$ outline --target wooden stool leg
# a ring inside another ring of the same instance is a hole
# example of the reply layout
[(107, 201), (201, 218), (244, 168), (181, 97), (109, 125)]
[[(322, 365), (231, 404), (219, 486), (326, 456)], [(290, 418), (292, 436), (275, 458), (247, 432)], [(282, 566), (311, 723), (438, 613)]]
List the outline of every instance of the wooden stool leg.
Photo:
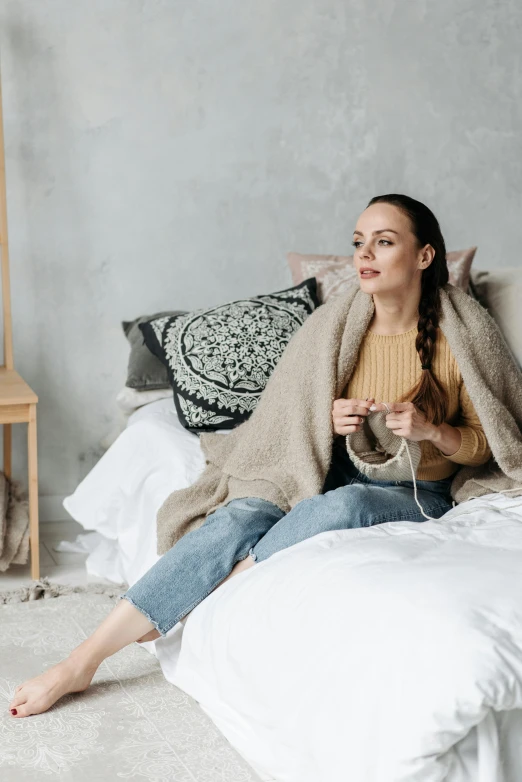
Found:
[(36, 404), (31, 404), (28, 428), (28, 462), (29, 484), (29, 505), (30, 527), (31, 571), (31, 576), (33, 580), (39, 580), (40, 576), (39, 557), (39, 532), (38, 499), (37, 455)]
[(6, 478), (10, 479), (12, 474), (12, 429), (11, 424), (3, 424), (3, 470)]

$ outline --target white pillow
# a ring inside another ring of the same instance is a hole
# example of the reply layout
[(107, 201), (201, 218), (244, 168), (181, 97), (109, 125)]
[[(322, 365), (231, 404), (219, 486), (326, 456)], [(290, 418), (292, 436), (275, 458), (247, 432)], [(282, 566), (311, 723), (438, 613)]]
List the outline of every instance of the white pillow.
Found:
[(108, 450), (125, 428), (126, 428), (129, 417), (138, 409), (150, 403), (169, 397), (173, 400), (173, 395), (172, 388), (164, 389), (141, 391), (125, 386), (117, 395), (116, 400), (119, 409), (116, 412), (116, 418), (109, 432), (100, 440), (100, 444), (104, 451)]
[(173, 392), (172, 388), (138, 391), (125, 385), (116, 398), (116, 402), (127, 416), (143, 405), (168, 397), (173, 397)]

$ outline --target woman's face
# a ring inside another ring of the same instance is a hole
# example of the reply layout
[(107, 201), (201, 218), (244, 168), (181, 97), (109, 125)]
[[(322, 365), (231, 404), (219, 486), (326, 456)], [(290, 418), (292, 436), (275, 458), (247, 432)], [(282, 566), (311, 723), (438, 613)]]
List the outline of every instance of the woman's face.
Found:
[[(434, 249), (428, 244), (419, 249), (417, 240), (411, 229), (410, 219), (394, 205), (383, 203), (377, 203), (368, 207), (360, 216), (355, 227), (353, 239), (354, 248), (354, 265), (358, 274), (359, 285), (363, 291), (371, 294), (398, 291), (411, 288), (418, 283), (420, 291), (420, 281), (422, 273), (434, 256)], [(377, 270), (378, 274), (370, 277), (363, 275), (362, 270), (366, 267)]]

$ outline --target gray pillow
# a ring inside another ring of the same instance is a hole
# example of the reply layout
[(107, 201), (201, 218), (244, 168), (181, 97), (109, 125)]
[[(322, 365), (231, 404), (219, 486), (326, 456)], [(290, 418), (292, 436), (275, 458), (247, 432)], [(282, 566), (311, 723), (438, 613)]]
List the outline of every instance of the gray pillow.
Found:
[(163, 389), (171, 388), (166, 367), (149, 349), (145, 344), (143, 336), (138, 324), (161, 317), (186, 314), (186, 311), (166, 311), (148, 315), (143, 315), (131, 321), (122, 321), (122, 327), (131, 347), (128, 364), (127, 379), (125, 385), (139, 391)]
[(496, 269), (484, 270), (475, 270), (472, 274), (472, 282), (477, 299), (487, 310), (497, 323), (510, 349), (518, 364), (522, 369), (522, 311), (520, 305), (522, 294), (522, 275), (519, 267), (501, 267)]

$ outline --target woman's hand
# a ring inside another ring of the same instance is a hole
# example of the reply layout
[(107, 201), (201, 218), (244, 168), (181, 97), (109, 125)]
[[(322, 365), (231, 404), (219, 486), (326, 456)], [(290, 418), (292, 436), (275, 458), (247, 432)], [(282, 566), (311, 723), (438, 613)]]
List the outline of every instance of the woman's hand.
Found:
[(368, 411), (374, 400), (373, 398), (365, 400), (341, 398), (334, 401), (333, 405), (332, 416), (334, 432), (339, 435), (346, 435), (360, 430), (364, 417), (368, 416)]
[[(426, 420), (426, 416), (419, 410), (415, 406), (412, 402), (408, 402), (402, 403), (396, 402), (387, 404), (391, 412), (386, 415), (386, 426), (393, 431), (396, 435), (401, 436), (413, 441), (432, 440), (434, 431), (438, 428)], [(380, 403), (375, 405), (375, 411), (383, 411), (387, 409), (384, 404)]]

